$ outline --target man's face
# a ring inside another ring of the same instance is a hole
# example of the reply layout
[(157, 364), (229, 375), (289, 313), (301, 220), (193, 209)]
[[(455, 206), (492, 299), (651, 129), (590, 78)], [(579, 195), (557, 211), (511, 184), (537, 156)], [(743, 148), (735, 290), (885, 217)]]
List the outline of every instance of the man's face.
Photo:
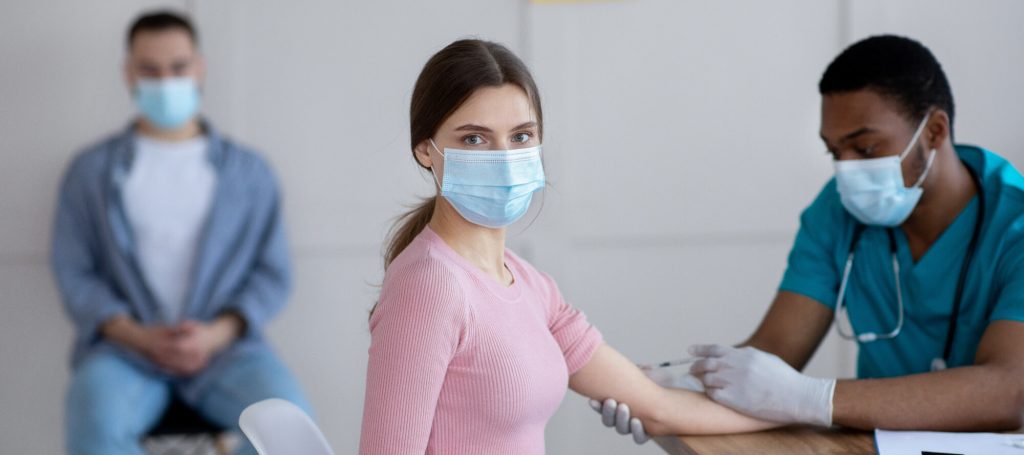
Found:
[(205, 69), (204, 63), (188, 33), (184, 30), (176, 28), (162, 30), (138, 32), (131, 44), (125, 66), (125, 80), (131, 90), (139, 79), (158, 79), (174, 77), (188, 77), (194, 79), (197, 84), (201, 84)]
[[(900, 110), (896, 102), (869, 89), (824, 95), (822, 99), (822, 115), (820, 135), (834, 160), (857, 160), (893, 156), (897, 156), (907, 148), (918, 125), (906, 117)], [(903, 168), (904, 182), (915, 182), (923, 171), (926, 163), (926, 154), (921, 144), (929, 139), (918, 139), (918, 144), (913, 146), (918, 152), (911, 151)], [(926, 128), (921, 137), (926, 138), (929, 134)]]

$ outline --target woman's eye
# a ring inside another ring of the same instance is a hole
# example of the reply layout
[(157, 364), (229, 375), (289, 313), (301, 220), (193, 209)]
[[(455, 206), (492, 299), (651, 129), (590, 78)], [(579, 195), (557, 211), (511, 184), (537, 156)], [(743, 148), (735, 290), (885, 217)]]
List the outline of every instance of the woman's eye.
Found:
[(524, 133), (519, 133), (515, 134), (512, 138), (513, 142), (519, 143), (523, 143), (527, 142), (531, 139), (532, 135), (533, 134), (522, 132)]
[(482, 137), (478, 135), (470, 135), (463, 138), (463, 142), (468, 145), (479, 145), (485, 143)]

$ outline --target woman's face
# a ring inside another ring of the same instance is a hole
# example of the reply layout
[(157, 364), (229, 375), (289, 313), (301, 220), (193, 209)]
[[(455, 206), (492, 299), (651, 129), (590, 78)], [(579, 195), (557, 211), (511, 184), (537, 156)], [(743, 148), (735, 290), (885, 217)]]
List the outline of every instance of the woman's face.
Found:
[[(528, 96), (522, 88), (513, 84), (506, 84), (499, 87), (488, 87), (479, 89), (442, 123), (432, 140), (441, 152), (446, 148), (465, 150), (502, 150), (527, 148), (540, 145), (536, 115)], [(416, 159), (426, 167), (432, 167), (438, 179), (443, 177), (443, 157), (427, 140), (416, 147)]]

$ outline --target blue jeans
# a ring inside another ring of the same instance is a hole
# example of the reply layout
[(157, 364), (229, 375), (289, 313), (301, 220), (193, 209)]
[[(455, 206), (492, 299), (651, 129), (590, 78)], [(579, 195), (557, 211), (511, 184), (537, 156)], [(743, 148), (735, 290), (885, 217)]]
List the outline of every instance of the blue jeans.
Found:
[[(66, 398), (65, 442), (68, 453), (74, 455), (145, 455), (140, 442), (147, 431), (156, 424), (169, 403), (175, 379), (143, 372), (126, 360), (114, 353), (98, 352), (83, 361), (73, 375)], [(294, 377), (268, 348), (248, 353), (234, 361), (220, 377), (215, 378), (195, 403), (187, 403), (208, 420), (229, 429), (237, 429), (239, 415), (246, 406), (264, 399), (275, 397), (293, 402), (308, 412), (310, 408)], [(236, 454), (256, 454), (255, 450), (243, 439), (243, 445)]]

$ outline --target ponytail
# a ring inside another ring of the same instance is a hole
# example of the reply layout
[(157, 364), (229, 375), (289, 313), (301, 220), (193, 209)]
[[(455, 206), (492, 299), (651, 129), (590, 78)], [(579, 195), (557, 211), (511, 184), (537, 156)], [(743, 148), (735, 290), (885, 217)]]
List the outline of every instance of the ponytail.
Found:
[(397, 219), (390, 232), (387, 246), (384, 253), (384, 267), (385, 271), (396, 258), (406, 249), (416, 236), (422, 232), (432, 218), (436, 201), (436, 195), (425, 199), (412, 210), (404, 214)]
[[(425, 199), (413, 209), (397, 218), (389, 233), (389, 239), (384, 254), (384, 266), (385, 272), (391, 264), (411, 243), (426, 227), (433, 215), (437, 197), (433, 196)], [(379, 303), (379, 299), (370, 310), (371, 318)]]

